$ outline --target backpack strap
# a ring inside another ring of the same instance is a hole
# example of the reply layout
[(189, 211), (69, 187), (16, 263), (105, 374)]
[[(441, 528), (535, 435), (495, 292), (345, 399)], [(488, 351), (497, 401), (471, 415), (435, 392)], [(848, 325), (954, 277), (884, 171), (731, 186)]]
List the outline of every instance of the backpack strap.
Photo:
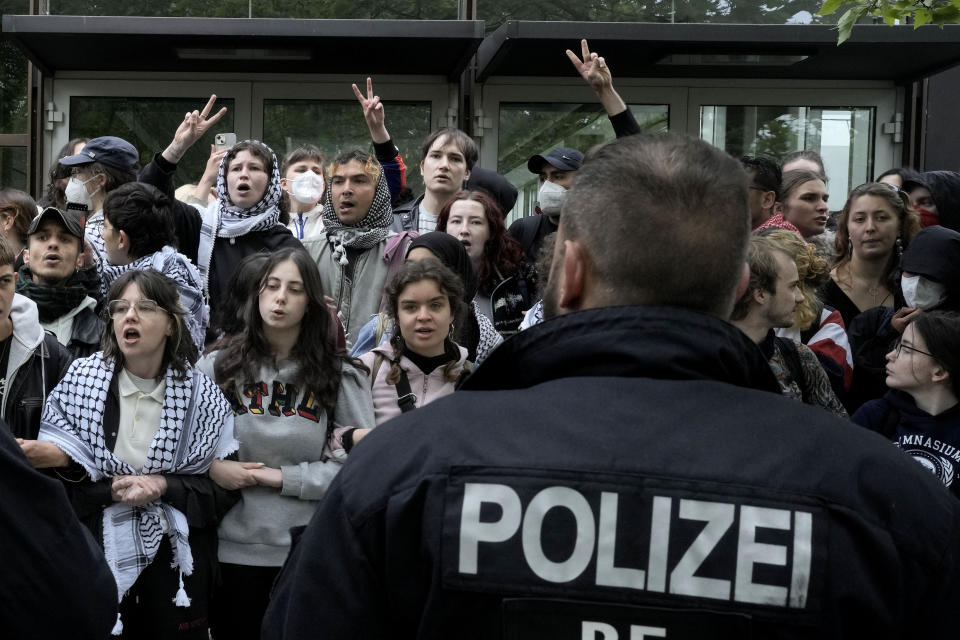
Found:
[(775, 339), (776, 346), (791, 374), (792, 379), (796, 382), (801, 391), (802, 401), (807, 404), (811, 403), (805, 374), (796, 345), (792, 340), (778, 336)]
[(416, 408), (417, 397), (412, 392), (408, 377), (406, 371), (401, 368), (400, 376), (395, 386), (398, 398), (398, 405), (403, 413), (408, 412)]

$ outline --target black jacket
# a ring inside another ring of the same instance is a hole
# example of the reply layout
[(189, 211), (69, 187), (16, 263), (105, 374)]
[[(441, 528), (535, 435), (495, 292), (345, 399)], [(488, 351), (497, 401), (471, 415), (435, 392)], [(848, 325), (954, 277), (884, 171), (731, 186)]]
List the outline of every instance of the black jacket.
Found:
[(101, 552), (91, 536), (80, 524), (70, 507), (60, 482), (45, 476), (33, 468), (7, 430), (7, 426), (0, 422), (0, 547), (4, 551), (3, 569), (0, 573), (0, 622), (3, 638), (75, 638), (79, 640), (101, 640), (107, 638), (116, 620), (117, 606), (117, 586)]
[(718, 318), (670, 308), (621, 307), (584, 311), (549, 320), (500, 345), (457, 393), (380, 426), (355, 447), (280, 575), (262, 630), (264, 639), (323, 637), (380, 638), (628, 638), (636, 625), (657, 628), (661, 637), (827, 638), (832, 637), (932, 637), (953, 632), (955, 603), (959, 602), (960, 506), (930, 474), (879, 437), (817, 409), (782, 397), (760, 351), (740, 332)]
[(72, 359), (84, 358), (100, 350), (100, 345), (105, 323), (101, 317), (92, 309), (87, 308), (77, 314), (74, 319), (70, 340), (66, 347)]
[(43, 406), (47, 396), (59, 382), (71, 364), (72, 358), (65, 347), (61, 346), (52, 333), (45, 332), (41, 343), (33, 349), (28, 359), (18, 370), (4, 396), (4, 417), (11, 433), (17, 438), (36, 439), (39, 431)]

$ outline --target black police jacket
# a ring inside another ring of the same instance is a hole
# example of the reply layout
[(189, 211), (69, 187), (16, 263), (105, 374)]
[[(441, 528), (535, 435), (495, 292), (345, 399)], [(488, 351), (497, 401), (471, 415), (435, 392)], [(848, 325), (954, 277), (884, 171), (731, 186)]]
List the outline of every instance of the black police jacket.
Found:
[(457, 393), (382, 425), (357, 445), (283, 569), (263, 626), (263, 638), (652, 638), (744, 638), (933, 637), (954, 631), (954, 607), (959, 601), (960, 503), (929, 473), (885, 440), (821, 410), (780, 396), (760, 351), (740, 332), (718, 318), (670, 308), (619, 307), (579, 312), (550, 320), (503, 343)]

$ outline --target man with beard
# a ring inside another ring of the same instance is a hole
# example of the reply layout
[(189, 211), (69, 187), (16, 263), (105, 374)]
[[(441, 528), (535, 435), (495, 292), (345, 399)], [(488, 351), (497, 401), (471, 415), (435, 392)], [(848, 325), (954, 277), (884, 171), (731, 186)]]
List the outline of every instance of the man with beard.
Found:
[(805, 299), (801, 291), (797, 266), (789, 250), (770, 237), (751, 236), (748, 254), (750, 277), (747, 291), (737, 300), (730, 321), (759, 346), (778, 381), (784, 395), (811, 404), (820, 406), (842, 417), (847, 417), (847, 413), (833, 391), (827, 376), (815, 354), (805, 345), (774, 335), (774, 329), (792, 327), (795, 322), (797, 307)]
[(591, 151), (573, 182), (563, 209), (550, 276), (547, 320), (500, 345), (457, 392), (375, 429), (355, 448), (281, 572), (262, 630), (263, 638), (537, 638), (595, 639), (721, 637), (796, 638), (841, 637), (853, 629), (867, 637), (933, 636), (953, 632), (953, 605), (960, 597), (960, 505), (932, 475), (885, 442), (822, 411), (783, 398), (763, 356), (750, 339), (726, 321), (744, 279), (749, 220), (746, 175), (736, 159), (698, 139), (671, 134), (623, 138)]
[(58, 342), (66, 347), (73, 359), (89, 356), (98, 349), (105, 322), (96, 314), (96, 300), (88, 295), (86, 280), (93, 272), (83, 272), (78, 268), (83, 253), (84, 225), (78, 211), (63, 211), (50, 207), (34, 218), (28, 230), (28, 242), (16, 286), (16, 292), (36, 302), (41, 326), (56, 335)]

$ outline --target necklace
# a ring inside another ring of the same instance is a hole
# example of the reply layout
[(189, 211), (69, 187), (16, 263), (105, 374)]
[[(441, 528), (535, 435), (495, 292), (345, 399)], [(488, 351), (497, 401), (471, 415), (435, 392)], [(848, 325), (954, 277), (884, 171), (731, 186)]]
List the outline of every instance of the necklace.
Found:
[[(856, 295), (857, 290), (864, 291), (872, 300), (873, 306), (882, 306), (892, 294), (887, 288), (884, 283), (871, 282), (854, 274), (850, 264), (848, 263), (845, 269), (849, 279), (848, 281), (849, 293)], [(882, 298), (879, 296), (886, 291)]]

